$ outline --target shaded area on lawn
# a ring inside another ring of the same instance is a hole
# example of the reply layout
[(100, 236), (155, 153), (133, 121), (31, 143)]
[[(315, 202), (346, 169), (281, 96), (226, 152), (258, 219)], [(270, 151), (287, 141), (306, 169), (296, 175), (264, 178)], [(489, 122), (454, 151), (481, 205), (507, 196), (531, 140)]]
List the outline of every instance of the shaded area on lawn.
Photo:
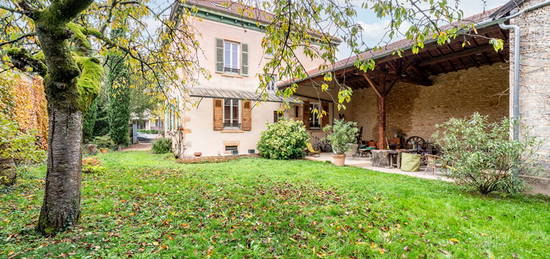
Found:
[(146, 152), (115, 152), (97, 156), (109, 170), (104, 175), (83, 175), (82, 219), (76, 228), (52, 238), (42, 238), (32, 231), (39, 211), (42, 195), (44, 168), (33, 168), (24, 173), (16, 187), (0, 190), (0, 213), (5, 216), (0, 219), (0, 256), (31, 256), (88, 255), (110, 257), (134, 255), (144, 256), (153, 255), (172, 256), (185, 254), (198, 257), (231, 255), (236, 257), (249, 256), (358, 256), (440, 256), (475, 257), (500, 256), (543, 257), (550, 253), (550, 201), (542, 196), (485, 197), (462, 192), (458, 187), (448, 183), (385, 174), (349, 167), (339, 168), (325, 163), (299, 160), (293, 161), (277, 161), (255, 158), (248, 158), (224, 163), (183, 165), (176, 163), (166, 155), (153, 155)]

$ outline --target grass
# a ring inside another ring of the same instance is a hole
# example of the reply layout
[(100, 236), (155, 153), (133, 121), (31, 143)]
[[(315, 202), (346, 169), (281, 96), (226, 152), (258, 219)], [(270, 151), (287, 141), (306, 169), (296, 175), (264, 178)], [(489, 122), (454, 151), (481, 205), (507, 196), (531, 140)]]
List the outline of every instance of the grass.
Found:
[(550, 254), (550, 201), (546, 197), (520, 195), (508, 197), (494, 196), (487, 197), (465, 192), (458, 187), (448, 183), (380, 173), (349, 167), (339, 168), (326, 163), (307, 161), (277, 161), (247, 158), (223, 163), (186, 165), (177, 164), (166, 156), (150, 154), (146, 152), (118, 152), (98, 155), (108, 172), (102, 175), (83, 175), (82, 218), (76, 227), (54, 237), (44, 238), (34, 232), (43, 193), (44, 168), (33, 168), (24, 173), (15, 187), (0, 190), (0, 257), (35, 257), (56, 256), (113, 258), (130, 256), (139, 257), (173, 257), (185, 255), (199, 258), (210, 256), (215, 258), (270, 257), (389, 257), (495, 257), (544, 258)]

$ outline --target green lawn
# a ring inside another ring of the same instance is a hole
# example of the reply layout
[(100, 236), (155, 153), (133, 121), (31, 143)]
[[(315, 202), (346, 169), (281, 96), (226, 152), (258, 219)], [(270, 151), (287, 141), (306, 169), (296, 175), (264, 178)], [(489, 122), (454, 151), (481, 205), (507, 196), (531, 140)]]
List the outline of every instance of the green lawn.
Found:
[(144, 152), (118, 152), (98, 156), (110, 171), (103, 175), (83, 175), (82, 219), (76, 228), (52, 238), (43, 238), (33, 231), (39, 211), (43, 190), (44, 168), (34, 168), (23, 174), (16, 187), (0, 190), (0, 257), (86, 256), (112, 258), (132, 255), (136, 257), (173, 257), (179, 255), (241, 258), (246, 257), (312, 257), (316, 256), (339, 257), (446, 257), (547, 258), (550, 254), (550, 199), (539, 196), (487, 197), (465, 192), (448, 183), (373, 172), (351, 167), (338, 168), (326, 163), (307, 161), (275, 161), (251, 158), (215, 164), (180, 165), (162, 155), (154, 155)]

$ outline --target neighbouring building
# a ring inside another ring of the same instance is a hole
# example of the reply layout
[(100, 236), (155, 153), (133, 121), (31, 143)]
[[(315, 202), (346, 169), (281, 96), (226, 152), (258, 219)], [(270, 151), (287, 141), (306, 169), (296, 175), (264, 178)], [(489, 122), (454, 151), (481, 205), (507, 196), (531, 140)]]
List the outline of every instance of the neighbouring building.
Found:
[[(276, 121), (279, 117), (277, 111), (281, 109), (283, 100), (275, 94), (275, 84), (268, 87), (267, 99), (263, 99), (257, 91), (260, 83), (258, 77), (263, 71), (263, 65), (274, 57), (265, 55), (261, 43), (264, 36), (263, 25), (269, 22), (270, 13), (224, 0), (188, 0), (178, 8), (196, 8), (197, 12), (192, 18), (191, 23), (196, 31), (196, 38), (204, 55), (199, 56), (200, 66), (207, 69), (211, 74), (211, 78), (200, 77), (196, 87), (190, 87), (189, 92), (177, 98), (185, 98), (195, 105), (191, 107), (169, 108), (165, 119), (165, 133), (172, 138), (174, 151), (177, 156), (192, 156), (199, 151), (204, 156), (212, 156), (237, 153), (242, 154), (257, 152), (256, 145), (262, 131), (266, 129), (266, 124)], [(305, 67), (314, 67), (320, 65), (322, 60), (311, 60), (301, 53), (297, 53)], [(251, 9), (256, 16), (252, 19), (241, 15), (243, 8)], [(301, 101), (294, 99), (290, 103), (300, 103)]]

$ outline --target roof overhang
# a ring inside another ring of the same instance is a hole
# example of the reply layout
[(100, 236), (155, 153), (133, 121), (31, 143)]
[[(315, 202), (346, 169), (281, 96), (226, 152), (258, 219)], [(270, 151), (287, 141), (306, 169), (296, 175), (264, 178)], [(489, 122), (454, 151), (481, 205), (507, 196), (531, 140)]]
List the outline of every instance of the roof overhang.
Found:
[(230, 99), (249, 100), (263, 102), (277, 102), (281, 103), (284, 102), (298, 104), (303, 102), (299, 99), (290, 97), (286, 98), (279, 96), (273, 91), (268, 91), (264, 93), (260, 93), (253, 91), (230, 89), (210, 88), (200, 87), (190, 88), (189, 96), (193, 97), (208, 98)]

